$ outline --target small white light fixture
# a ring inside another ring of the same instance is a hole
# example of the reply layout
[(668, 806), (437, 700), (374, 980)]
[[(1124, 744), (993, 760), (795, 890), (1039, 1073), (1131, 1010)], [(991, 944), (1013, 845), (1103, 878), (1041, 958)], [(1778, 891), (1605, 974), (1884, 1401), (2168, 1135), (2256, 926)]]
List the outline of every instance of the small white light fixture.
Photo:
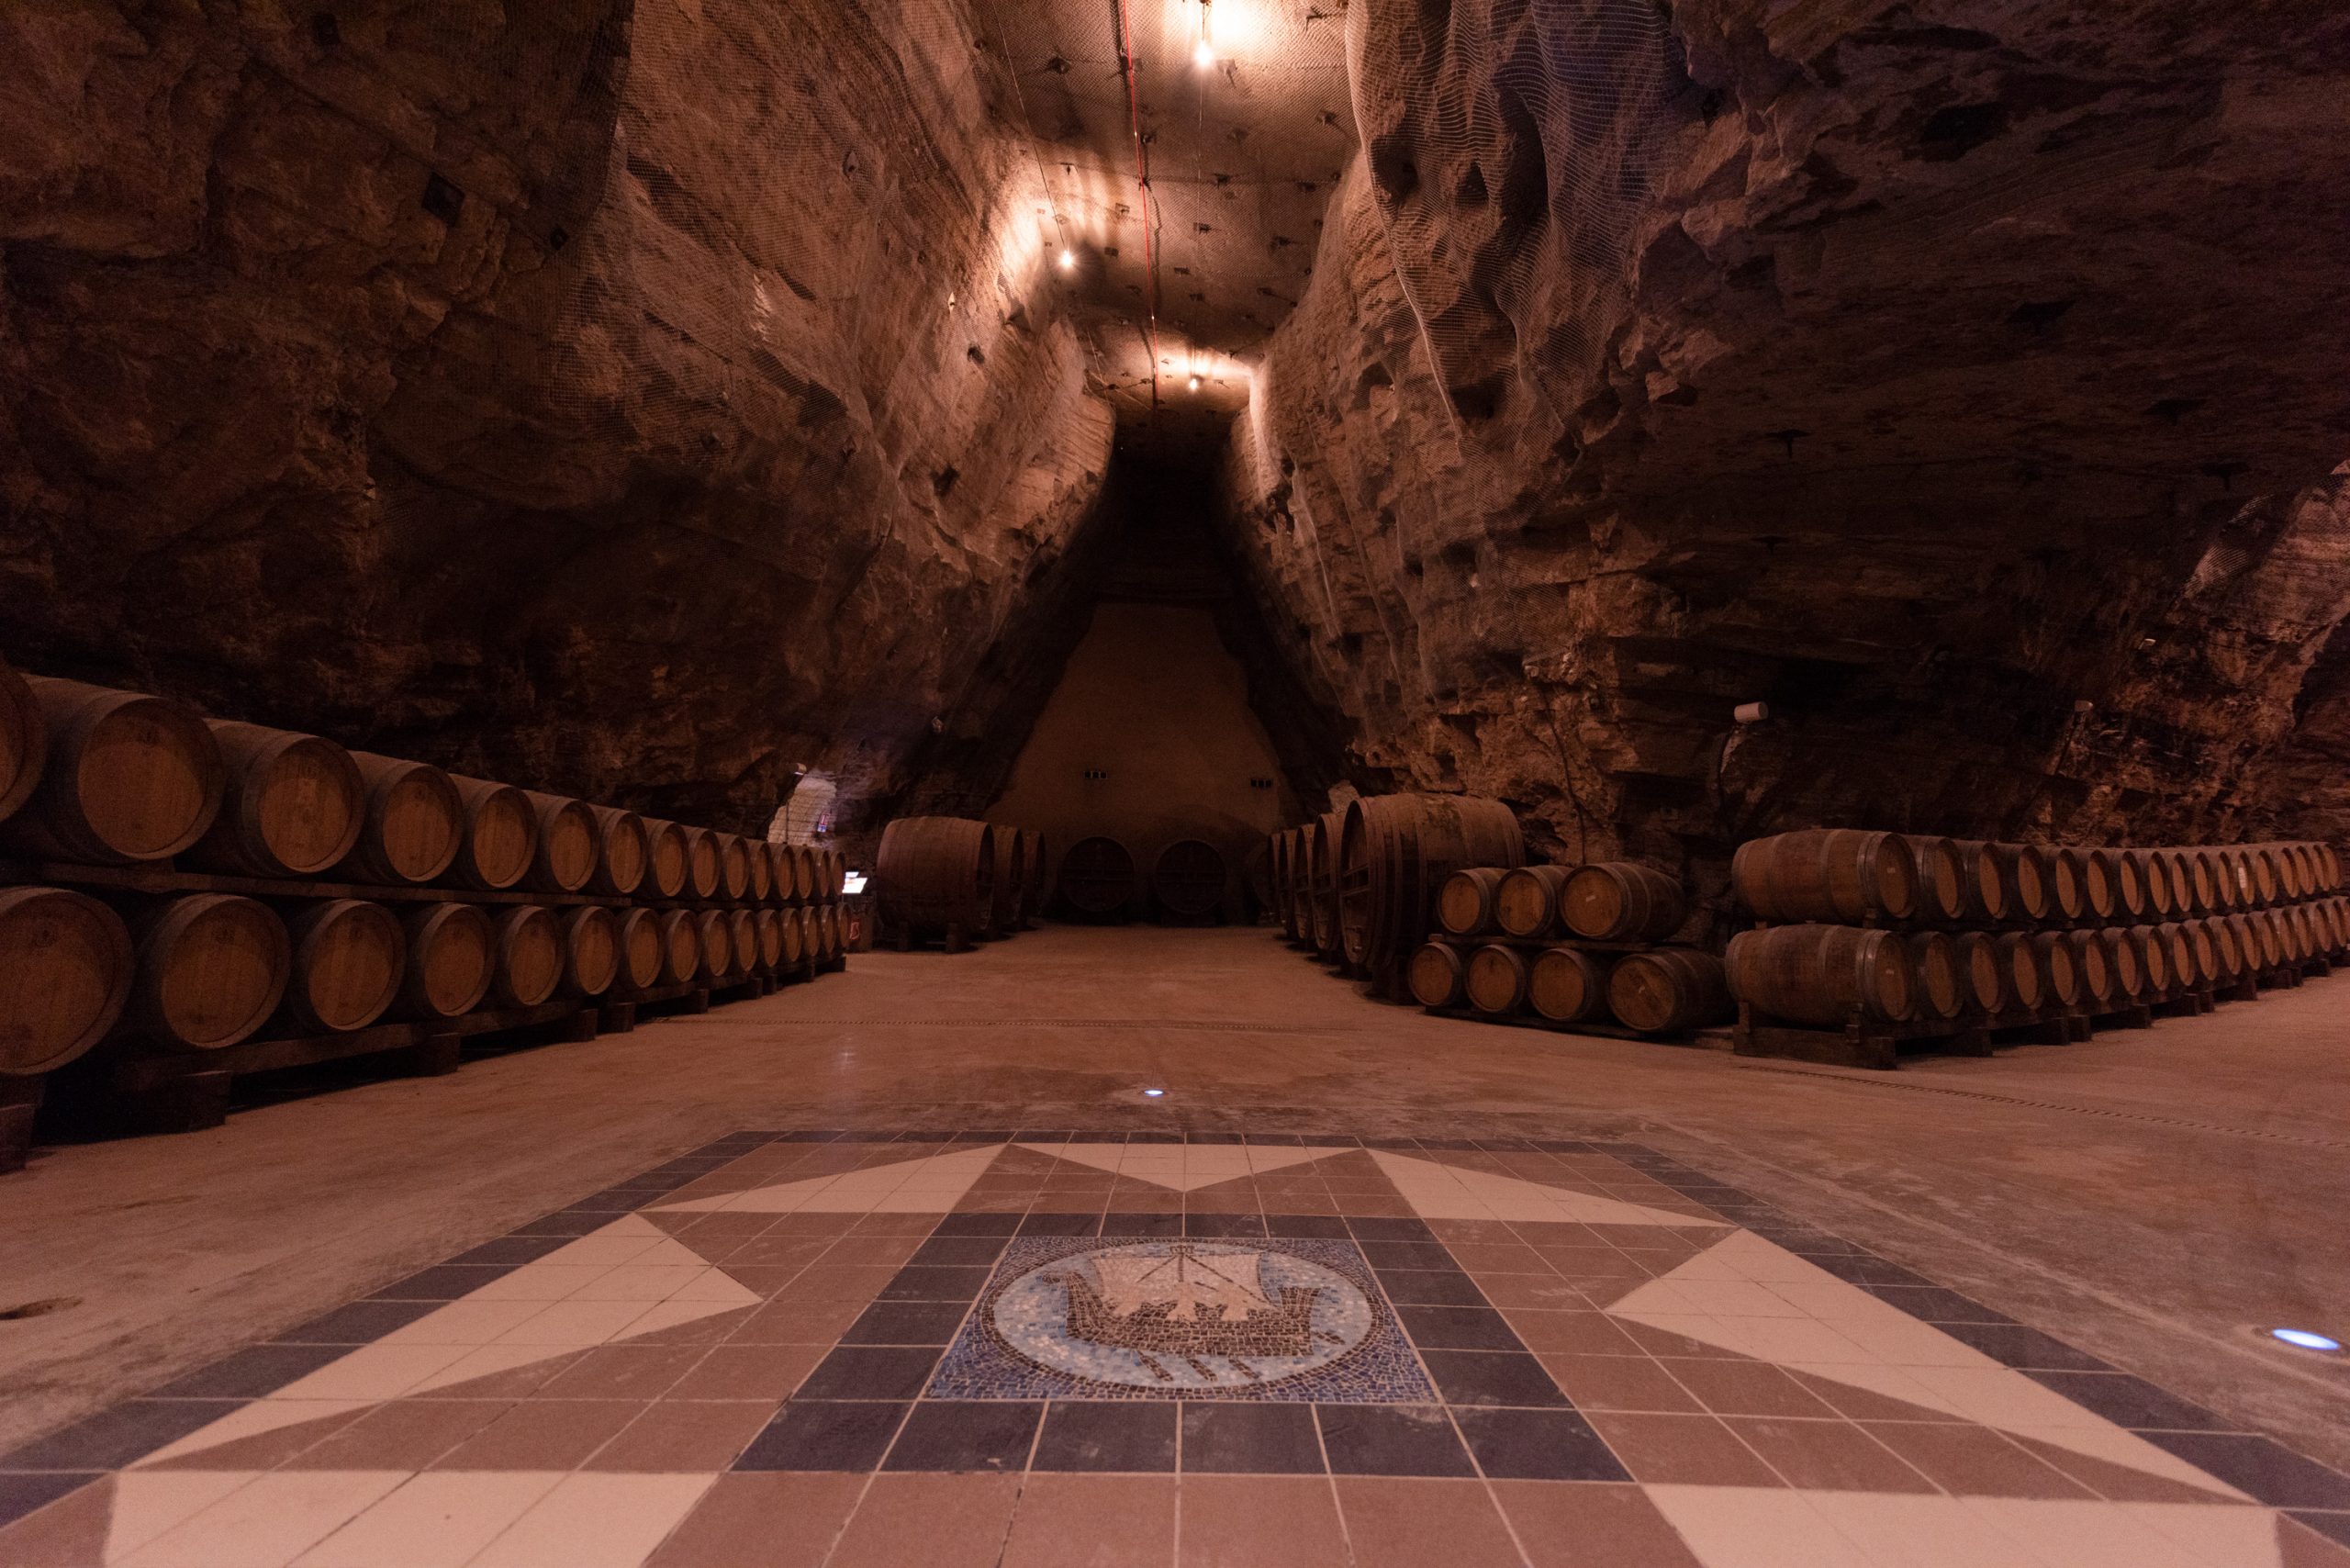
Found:
[(1196, 375), (1192, 375), (1188, 379), (1188, 389), (1194, 392), (1200, 391), (1202, 385), (1202, 378)]
[(1193, 60), (1196, 66), (1201, 69), (1208, 69), (1213, 67), (1215, 58), (1213, 47), (1209, 39), (1203, 36), (1196, 44), (1193, 53)]
[(1058, 259), (1059, 267), (1064, 271), (1074, 270), (1077, 259), (1073, 249), (1064, 247), (1060, 252)]
[(845, 872), (843, 890), (845, 895), (863, 893), (867, 884), (867, 878), (865, 873), (854, 869)]
[(1160, 1088), (1146, 1088), (1141, 1092), (1145, 1097), (1155, 1098), (1164, 1097), (1166, 1091)]
[(2270, 1329), (2271, 1338), (2300, 1348), (2327, 1352), (2339, 1351), (2343, 1347), (2340, 1341), (2311, 1331), (2284, 1327)]

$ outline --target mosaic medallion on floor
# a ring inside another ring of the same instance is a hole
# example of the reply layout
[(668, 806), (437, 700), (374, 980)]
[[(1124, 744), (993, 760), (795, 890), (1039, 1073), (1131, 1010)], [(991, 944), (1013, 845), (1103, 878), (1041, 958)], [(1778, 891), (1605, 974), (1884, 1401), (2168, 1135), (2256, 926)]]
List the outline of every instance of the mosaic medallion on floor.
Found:
[(0, 1459), (0, 1561), (12, 1568), (737, 1568), (745, 1564), (1315, 1563), (1758, 1568), (1768, 1562), (1912, 1568), (2350, 1568), (2350, 1480), (2081, 1352), (1641, 1148), (1583, 1142), (1021, 1132), (741, 1134), (695, 1152)]

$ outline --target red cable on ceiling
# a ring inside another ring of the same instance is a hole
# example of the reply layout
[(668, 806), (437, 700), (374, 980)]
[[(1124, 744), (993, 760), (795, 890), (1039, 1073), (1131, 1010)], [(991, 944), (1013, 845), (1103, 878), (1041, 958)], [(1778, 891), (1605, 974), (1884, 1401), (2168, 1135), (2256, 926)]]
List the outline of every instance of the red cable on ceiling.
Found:
[(1118, 28), (1122, 71), (1129, 98), (1130, 124), (1136, 148), (1138, 187), (1141, 198), (1146, 266), (1147, 336), (1150, 364), (1153, 410), (1158, 409), (1159, 361), (1156, 328), (1158, 289), (1152, 194), (1146, 149), (1139, 124), (1138, 96), (1125, 0), (1112, 0)]

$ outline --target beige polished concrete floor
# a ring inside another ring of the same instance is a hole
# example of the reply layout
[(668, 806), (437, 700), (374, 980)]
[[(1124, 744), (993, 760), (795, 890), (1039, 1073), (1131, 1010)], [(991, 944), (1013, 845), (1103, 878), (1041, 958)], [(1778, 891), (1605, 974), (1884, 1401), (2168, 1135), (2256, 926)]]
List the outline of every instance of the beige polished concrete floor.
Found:
[(2320, 1459), (2350, 1463), (2350, 1359), (2292, 1350), (2265, 1337), (2280, 1324), (2350, 1338), (2350, 978), (2071, 1047), (2014, 1047), (1989, 1059), (1925, 1058), (1887, 1076), (1441, 1019), (1371, 1002), (1263, 931), (1052, 928), (959, 956), (858, 954), (845, 975), (634, 1032), (471, 1061), (453, 1078), (389, 1081), (254, 1107), (204, 1134), (42, 1148), (27, 1172), (0, 1179), (0, 1312), (50, 1301), (54, 1309), (0, 1320), (0, 1444), (33, 1436), (330, 1307), (684, 1149), (737, 1129), (772, 1127), (1154, 1126), (1442, 1136), (1466, 1125), (1552, 1137), (1630, 1136)]

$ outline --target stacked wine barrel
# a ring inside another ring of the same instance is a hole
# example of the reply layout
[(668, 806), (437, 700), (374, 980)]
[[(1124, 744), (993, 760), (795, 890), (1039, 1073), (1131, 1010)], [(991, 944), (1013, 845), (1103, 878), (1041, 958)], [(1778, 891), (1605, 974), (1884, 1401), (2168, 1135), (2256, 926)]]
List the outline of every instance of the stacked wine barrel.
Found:
[(2290, 982), (2350, 948), (2350, 910), (2338, 856), (2314, 842), (2189, 846), (2046, 846), (1853, 830), (1810, 830), (1753, 840), (1737, 850), (1731, 878), (1739, 902), (1764, 924), (1732, 938), (1728, 958), (1730, 989), (1759, 1025), (1855, 1031), (1898, 1039), (2123, 1014), (2139, 1023), (2156, 1003), (2183, 1002), (2199, 1010), (2220, 996), (2255, 997), (2263, 980)]
[(346, 748), (321, 737), (212, 719), (162, 698), (0, 669), (0, 1091), (65, 1066), (108, 1041), (110, 1052), (219, 1064), (245, 1042), (346, 1037), (391, 1022), (441, 1034), (479, 1032), (505, 1013), (654, 997), (666, 991), (747, 986), (831, 961), (845, 950), (837, 911), (845, 865), (834, 851), (768, 844)]
[(1046, 839), (1036, 831), (961, 818), (915, 815), (893, 820), (884, 828), (869, 888), (882, 938), (895, 941), (902, 950), (919, 942), (940, 941), (948, 952), (965, 951), (976, 939), (1006, 937), (1035, 924), (1046, 892)]
[(1688, 922), (1689, 906), (1677, 879), (1640, 862), (1609, 861), (1573, 866), (1472, 867), (1454, 872), (1441, 885), (1436, 901), (1434, 930), (1411, 957), (1409, 980), (1413, 999), (1432, 1009), (1578, 1029), (1618, 1027), (1641, 1036), (1672, 1036), (1726, 1021), (1731, 1006), (1722, 961), (1713, 954), (1669, 942)]
[(1270, 835), (1267, 847), (1273, 903), (1286, 936), (1317, 960), (1332, 963), (1341, 973), (1371, 981), (1374, 993), (1402, 1001), (1409, 989), (1406, 969), (1429, 927), (1438, 890), (1454, 872), (1475, 867), (1517, 868), (1526, 859), (1522, 834), (1509, 807), (1497, 801), (1460, 795), (1405, 793), (1357, 799), (1303, 825)]

